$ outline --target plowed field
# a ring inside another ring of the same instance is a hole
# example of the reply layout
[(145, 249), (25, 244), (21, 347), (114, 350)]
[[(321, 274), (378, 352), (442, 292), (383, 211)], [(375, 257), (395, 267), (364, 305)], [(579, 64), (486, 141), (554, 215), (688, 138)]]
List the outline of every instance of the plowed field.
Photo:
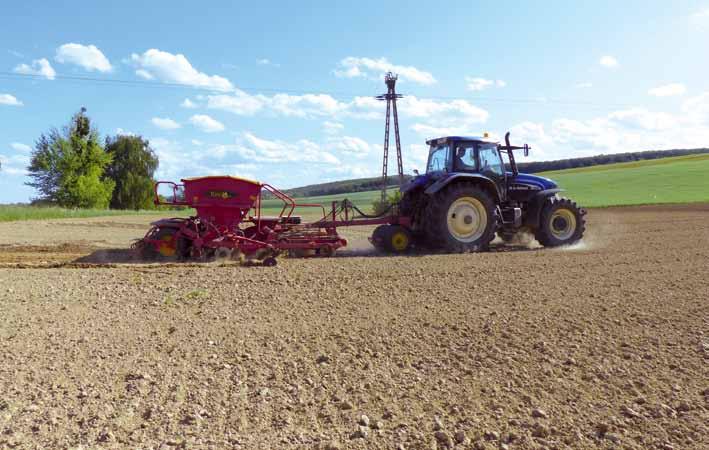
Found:
[(497, 245), (485, 254), (381, 256), (368, 249), (366, 229), (343, 230), (355, 247), (328, 259), (281, 259), (277, 267), (242, 267), (236, 264), (177, 264), (165, 266), (140, 264), (127, 251), (131, 239), (143, 237), (149, 216), (0, 223), (0, 448), (237, 448), (242, 449), (325, 448), (429, 448), (558, 448), (709, 449), (709, 205), (590, 209), (585, 241), (569, 249)]

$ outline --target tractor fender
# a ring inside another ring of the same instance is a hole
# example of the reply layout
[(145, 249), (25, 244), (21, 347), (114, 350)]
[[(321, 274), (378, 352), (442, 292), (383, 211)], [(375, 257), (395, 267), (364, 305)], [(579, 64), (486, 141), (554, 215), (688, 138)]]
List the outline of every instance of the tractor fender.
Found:
[(429, 195), (433, 195), (454, 182), (469, 181), (483, 185), (485, 189), (491, 193), (496, 203), (500, 201), (499, 193), (495, 184), (491, 179), (482, 175), (476, 174), (460, 173), (447, 177), (441, 178), (424, 190), (425, 194)]
[(525, 219), (525, 225), (535, 228), (539, 226), (539, 221), (542, 208), (546, 199), (555, 195), (560, 192), (564, 191), (564, 189), (556, 188), (548, 189), (537, 192), (529, 201), (527, 209), (527, 213)]

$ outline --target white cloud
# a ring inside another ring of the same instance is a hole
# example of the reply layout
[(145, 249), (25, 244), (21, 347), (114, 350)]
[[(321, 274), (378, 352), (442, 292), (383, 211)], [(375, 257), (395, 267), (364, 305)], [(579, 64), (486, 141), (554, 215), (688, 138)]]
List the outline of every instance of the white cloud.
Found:
[(13, 150), (24, 153), (30, 153), (32, 149), (29, 145), (21, 143), (15, 142), (14, 142), (10, 144), (10, 146)]
[[(371, 97), (356, 97), (348, 102), (342, 102), (326, 94), (308, 94), (302, 95), (276, 94), (272, 96), (251, 95), (237, 89), (233, 95), (207, 95), (207, 108), (221, 110), (244, 116), (252, 116), (259, 112), (263, 112), (279, 117), (317, 118), (322, 117), (328, 119), (324, 125), (326, 134), (336, 134), (340, 128), (336, 122), (346, 118), (370, 120), (382, 120), (386, 104)], [(412, 129), (427, 136), (443, 134), (444, 130), (451, 130), (457, 132), (472, 132), (478, 124), (485, 123), (489, 117), (489, 113), (465, 100), (442, 101), (429, 99), (420, 99), (414, 96), (407, 96), (397, 102), (400, 116), (417, 119)]]
[(425, 172), (425, 168), (427, 161), (429, 148), (424, 144), (410, 144), (407, 152), (405, 153), (406, 157), (404, 160), (404, 164), (408, 170), (416, 169), (422, 172)]
[(440, 117), (446, 115), (459, 115), (472, 122), (481, 123), (487, 121), (489, 114), (488, 112), (471, 104), (465, 100), (440, 101), (428, 99), (420, 99), (414, 96), (408, 96), (398, 102), (399, 110), (403, 115), (418, 118), (431, 118)]
[(467, 84), (468, 89), (472, 91), (481, 91), (490, 87), (496, 87), (500, 88), (506, 86), (506, 82), (502, 80), (489, 80), (484, 78), (474, 77), (466, 77), (465, 80)]
[(436, 83), (436, 80), (432, 74), (412, 66), (408, 66), (396, 65), (390, 62), (385, 58), (374, 59), (365, 57), (353, 57), (349, 56), (341, 60), (334, 72), (336, 76), (347, 78), (362, 77), (371, 78), (380, 77), (387, 72), (392, 72), (398, 75), (401, 80), (405, 80), (424, 85), (430, 85)]
[(0, 94), (0, 105), (19, 106), (23, 106), (23, 103), (17, 99), (17, 98), (12, 95), (8, 94)]
[(280, 67), (280, 64), (275, 63), (270, 60), (266, 58), (261, 58), (263, 59), (259, 59), (255, 62), (259, 65), (264, 65), (276, 67)]
[(278, 116), (307, 118), (321, 116), (333, 116), (345, 110), (347, 105), (326, 94), (308, 94), (302, 95), (276, 94), (272, 96), (256, 95), (251, 95), (237, 89), (233, 95), (213, 95), (207, 96), (207, 108), (221, 110), (244, 116), (250, 116), (262, 110), (266, 110)]
[(608, 55), (603, 55), (599, 60), (599, 64), (604, 67), (611, 68), (615, 68), (619, 66), (619, 62), (618, 61), (615, 57)]
[(342, 123), (329, 121), (324, 121), (322, 125), (323, 125), (323, 132), (326, 134), (333, 135), (337, 134), (344, 129), (344, 125)]
[[(215, 156), (210, 149), (206, 150), (202, 148), (194, 150), (186, 150), (181, 142), (169, 140), (161, 137), (150, 138), (151, 146), (157, 154), (160, 162), (156, 175), (158, 179), (171, 180), (176, 180), (183, 177), (201, 175), (215, 175), (228, 173), (228, 171), (222, 161), (215, 161)], [(231, 148), (236, 146), (232, 145), (224, 147)]]
[(299, 95), (277, 94), (270, 98), (270, 108), (277, 113), (287, 117), (332, 116), (342, 111), (345, 107), (341, 102), (326, 94), (311, 94)]
[(191, 142), (191, 144), (198, 147), (203, 145), (204, 143), (201, 141), (196, 139), (192, 139)]
[(152, 74), (147, 71), (143, 69), (137, 69), (135, 72), (137, 76), (147, 80), (152, 80), (155, 78)]
[(180, 105), (181, 107), (189, 109), (193, 109), (197, 108), (197, 104), (196, 104), (189, 99), (190, 98), (185, 98), (181, 104)]
[(676, 96), (686, 94), (686, 88), (683, 84), (677, 83), (671, 83), (653, 88), (648, 91), (648, 94), (653, 96), (660, 97)]
[(129, 136), (136, 136), (137, 134), (133, 132), (129, 131), (119, 127), (120, 128), (116, 128), (115, 133), (116, 135)]
[(594, 85), (590, 82), (580, 82), (575, 85), (576, 88), (590, 88)]
[(43, 58), (38, 60), (33, 60), (31, 66), (23, 63), (16, 66), (13, 70), (16, 74), (17, 73), (28, 75), (41, 76), (46, 78), (50, 80), (54, 80), (56, 76), (56, 73), (49, 62), (46, 58)]
[(708, 91), (685, 101), (682, 106), (682, 112), (685, 113), (692, 122), (703, 125), (709, 125), (709, 91)]
[(330, 138), (327, 145), (337, 151), (359, 158), (361, 158), (369, 154), (373, 147), (361, 138), (349, 136), (341, 136), (343, 137)]
[(157, 127), (164, 130), (173, 130), (177, 129), (181, 127), (181, 125), (172, 119), (168, 118), (153, 117), (151, 120), (152, 124)]
[(233, 90), (233, 84), (227, 79), (217, 75), (208, 75), (194, 68), (184, 55), (180, 54), (173, 54), (156, 49), (149, 49), (141, 55), (135, 54), (131, 54), (131, 60), (137, 69), (135, 74), (147, 79), (151, 79), (155, 78), (164, 82), (182, 84), (222, 91), (228, 91)]
[(489, 113), (485, 110), (473, 105), (465, 100), (439, 101), (427, 99), (419, 99), (411, 95), (401, 100), (399, 109), (403, 116), (413, 117), (419, 120), (411, 126), (412, 130), (424, 137), (433, 137), (445, 135), (466, 134), (480, 134), (479, 126), (488, 121)]
[(227, 111), (238, 115), (247, 116), (253, 115), (264, 108), (264, 97), (260, 96), (252, 96), (243, 91), (236, 89), (232, 95), (213, 95), (207, 96), (207, 108)]
[(709, 29), (709, 7), (702, 10), (700, 10), (690, 15), (690, 23), (696, 27), (703, 29)]
[(704, 147), (709, 140), (709, 91), (684, 103), (681, 114), (673, 114), (638, 108), (615, 111), (609, 114), (587, 120), (578, 120), (567, 118), (556, 118), (547, 126), (541, 123), (525, 122), (511, 128), (512, 140), (519, 143), (528, 142), (532, 147), (531, 158), (535, 160), (547, 160), (574, 157), (658, 149), (691, 148)]
[(193, 162), (190, 154), (183, 151), (182, 147), (178, 142), (169, 140), (161, 137), (149, 138), (150, 146), (155, 150), (160, 162), (156, 175), (158, 179), (163, 179), (167, 180), (172, 179), (183, 173), (187, 168), (192, 169), (191, 162)]
[(665, 130), (677, 127), (676, 119), (670, 114), (662, 112), (652, 112), (642, 108), (631, 109), (614, 112), (608, 115), (609, 119), (628, 128), (632, 128), (651, 131), (658, 130)]
[(18, 154), (7, 156), (0, 153), (0, 164), (1, 166), (0, 171), (3, 175), (20, 176), (26, 175), (26, 168), (30, 162), (29, 156), (24, 154)]
[(77, 43), (67, 43), (59, 47), (56, 52), (55, 60), (60, 63), (69, 63), (78, 65), (89, 71), (109, 72), (113, 69), (109, 61), (106, 57), (96, 46), (92, 45), (85, 46)]
[(242, 134), (243, 145), (237, 145), (236, 152), (241, 156), (248, 161), (270, 163), (303, 162), (337, 165), (341, 163), (333, 154), (323, 150), (319, 145), (311, 141), (303, 139), (293, 143), (288, 143), (277, 140), (273, 141), (260, 138), (248, 132)]
[(201, 114), (197, 114), (190, 117), (189, 121), (196, 127), (203, 131), (203, 132), (212, 133), (224, 131), (225, 128), (223, 124), (220, 122), (207, 115)]

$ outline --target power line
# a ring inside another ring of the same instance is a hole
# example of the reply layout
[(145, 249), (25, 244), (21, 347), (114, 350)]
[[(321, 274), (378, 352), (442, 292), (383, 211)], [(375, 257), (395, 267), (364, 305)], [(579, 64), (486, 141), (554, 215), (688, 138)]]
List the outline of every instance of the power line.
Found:
[[(93, 83), (99, 85), (116, 85), (162, 89), (166, 88), (179, 89), (184, 89), (207, 92), (218, 94), (228, 94), (231, 90), (181, 83), (154, 81), (88, 77), (56, 74), (52, 80), (41, 75), (16, 73), (0, 71), (0, 80), (17, 81), (61, 81), (83, 83)], [(444, 96), (422, 96), (411, 93), (406, 96), (413, 96), (422, 99), (449, 101), (458, 100), (467, 100), (478, 103), (502, 103), (522, 105), (546, 105), (583, 106), (596, 109), (619, 108), (629, 108), (629, 105), (613, 104), (606, 104), (594, 102), (575, 100), (538, 98), (516, 98), (473, 96), (460, 96), (456, 97)], [(306, 95), (315, 93), (328, 95), (334, 98), (351, 100), (358, 97), (372, 97), (372, 94), (358, 94), (346, 92), (310, 90), (312, 91), (282, 88), (238, 86), (235, 88), (245, 92), (256, 93), (280, 93), (298, 95)]]

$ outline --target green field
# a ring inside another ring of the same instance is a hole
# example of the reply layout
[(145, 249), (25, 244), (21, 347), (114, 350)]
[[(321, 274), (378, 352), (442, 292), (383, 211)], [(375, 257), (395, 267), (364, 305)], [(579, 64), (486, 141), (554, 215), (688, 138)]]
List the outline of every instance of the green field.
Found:
[[(549, 172), (538, 174), (555, 180), (566, 191), (564, 195), (576, 200), (579, 204), (588, 207), (674, 203), (709, 202), (709, 154), (701, 154), (615, 164), (603, 165)], [(161, 211), (85, 210), (48, 207), (13, 205), (0, 205), (0, 222), (5, 221), (88, 217), (133, 214), (161, 214)], [(297, 202), (323, 204), (328, 212), (332, 202), (347, 198), (364, 211), (369, 211), (374, 200), (378, 199), (380, 191), (367, 191), (345, 194), (299, 198)], [(318, 219), (322, 214), (322, 210), (314, 208), (300, 208), (293, 213), (309, 220)], [(282, 204), (279, 200), (264, 200), (263, 215), (277, 215)], [(186, 216), (189, 211), (179, 213)]]
[(44, 220), (49, 219), (80, 218), (106, 216), (114, 216), (130, 214), (159, 214), (162, 212), (157, 210), (145, 211), (103, 210), (101, 209), (70, 209), (58, 207), (48, 206), (10, 205), (0, 205), (0, 222), (24, 220)]
[(709, 154), (703, 154), (606, 165), (594, 166), (538, 174), (554, 180), (567, 191), (563, 194), (574, 199), (580, 204), (587, 207), (673, 203), (709, 202)]

